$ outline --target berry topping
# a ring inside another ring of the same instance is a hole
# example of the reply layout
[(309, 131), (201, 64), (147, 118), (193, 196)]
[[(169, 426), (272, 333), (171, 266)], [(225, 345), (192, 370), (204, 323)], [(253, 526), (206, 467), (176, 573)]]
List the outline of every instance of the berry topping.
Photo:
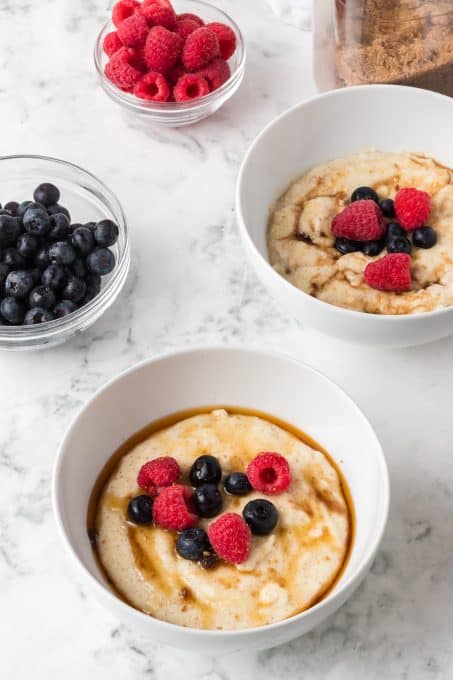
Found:
[(171, 30), (175, 29), (176, 15), (170, 3), (166, 0), (144, 0), (138, 10), (145, 19), (149, 26), (161, 26)]
[(218, 461), (214, 456), (208, 455), (202, 455), (195, 460), (190, 471), (190, 481), (192, 486), (196, 487), (204, 483), (218, 484), (220, 481), (222, 473), (220, 465)]
[(222, 506), (222, 497), (218, 488), (215, 484), (205, 483), (197, 487), (196, 488), (194, 494), (194, 504), (198, 515), (202, 517), (214, 517), (220, 513)]
[(336, 237), (335, 242), (335, 247), (342, 255), (347, 254), (358, 251), (361, 249), (362, 244), (357, 241), (342, 237)]
[(135, 48), (140, 48), (144, 46), (148, 33), (148, 25), (145, 17), (140, 14), (134, 14), (127, 18), (119, 24), (117, 31), (118, 36), (120, 40), (125, 46)]
[(282, 493), (289, 487), (291, 480), (291, 474), (288, 462), (283, 456), (278, 453), (270, 452), (264, 452), (257, 455), (248, 466), (247, 471), (247, 475), (251, 485), (256, 490), (271, 495)]
[(337, 236), (359, 241), (380, 240), (384, 234), (385, 228), (382, 214), (378, 206), (373, 200), (367, 199), (363, 200), (358, 200), (350, 204), (341, 211), (332, 221), (332, 232)]
[(127, 516), (128, 520), (135, 524), (145, 525), (151, 523), (153, 519), (153, 498), (148, 495), (139, 495), (130, 500), (127, 507)]
[(165, 487), (155, 499), (153, 511), (155, 523), (163, 529), (181, 531), (195, 526), (198, 522), (198, 518), (194, 511), (192, 492), (189, 488), (182, 485), (176, 485)]
[(220, 87), (230, 78), (231, 72), (229, 65), (225, 60), (219, 57), (215, 59), (209, 64), (198, 72), (208, 83), (210, 91), (214, 91)]
[(275, 527), (278, 520), (278, 513), (273, 503), (265, 499), (257, 499), (248, 502), (243, 509), (243, 515), (244, 519), (250, 528), (252, 533), (256, 535), (268, 535)]
[(176, 101), (180, 102), (192, 100), (209, 94), (209, 86), (207, 80), (200, 75), (187, 73), (179, 78), (174, 88), (173, 93)]
[(144, 57), (147, 65), (150, 70), (165, 74), (175, 65), (181, 53), (182, 47), (182, 39), (176, 34), (161, 26), (155, 26), (149, 31), (144, 50)]
[(208, 536), (211, 544), (217, 555), (227, 562), (235, 564), (239, 564), (246, 561), (250, 553), (251, 535), (250, 529), (241, 516), (235, 513), (226, 513), (211, 523), (208, 529)]
[(252, 489), (251, 485), (246, 474), (239, 472), (233, 472), (225, 478), (224, 485), (225, 491), (231, 494), (240, 496), (248, 494)]
[(137, 483), (139, 487), (151, 493), (155, 493), (156, 487), (166, 487), (176, 482), (180, 475), (180, 469), (176, 460), (169, 456), (165, 456), (154, 459), (144, 464), (139, 471), (137, 479)]
[(371, 200), (377, 204), (379, 203), (379, 199), (377, 193), (371, 188), (366, 186), (362, 186), (354, 190), (351, 196), (351, 202), (366, 200)]
[(135, 13), (139, 5), (139, 3), (135, 0), (121, 0), (113, 6), (112, 15), (112, 20), (115, 26), (117, 27), (126, 19)]
[(395, 216), (394, 202), (392, 199), (388, 198), (380, 201), (379, 204), (381, 210), (385, 218), (394, 218)]
[(122, 47), (122, 43), (116, 31), (112, 31), (105, 36), (103, 43), (103, 51), (110, 57)]
[(434, 246), (437, 240), (436, 232), (433, 228), (429, 226), (421, 227), (414, 230), (412, 234), (412, 240), (415, 247), (421, 248), (428, 249)]
[(221, 57), (225, 60), (229, 59), (233, 54), (236, 48), (236, 36), (233, 30), (228, 26), (219, 22), (213, 22), (206, 25), (206, 27), (216, 35), (219, 45)]
[(134, 88), (134, 93), (138, 98), (150, 101), (155, 101), (164, 102), (168, 100), (170, 95), (170, 90), (166, 78), (160, 73), (154, 71), (150, 71), (143, 76), (136, 84)]
[(379, 290), (386, 291), (401, 292), (410, 290), (411, 286), (411, 282), (410, 263), (411, 259), (409, 254), (404, 253), (391, 253), (376, 261), (369, 263), (365, 269), (364, 274), (364, 281), (371, 287)]
[(395, 197), (394, 202), (395, 213), (398, 220), (403, 227), (407, 230), (412, 230), (425, 224), (429, 217), (431, 210), (431, 200), (428, 193), (414, 188), (403, 188), (398, 191)]
[(182, 531), (179, 535), (176, 541), (176, 549), (178, 554), (183, 558), (193, 561), (197, 561), (201, 560), (204, 554), (210, 552), (211, 548), (207, 534), (201, 527), (195, 527)]
[(218, 40), (214, 32), (205, 27), (200, 27), (188, 36), (184, 45), (182, 56), (182, 60), (185, 67), (190, 71), (196, 71), (204, 67), (215, 58), (220, 56), (220, 49)]
[(387, 249), (389, 253), (404, 253), (411, 254), (412, 250), (412, 244), (406, 236), (394, 236), (387, 239)]
[(392, 239), (390, 238), (406, 237), (406, 232), (401, 226), (401, 225), (395, 222), (388, 223), (386, 236), (387, 240)]
[(362, 251), (366, 256), (373, 257), (377, 256), (381, 253), (385, 246), (385, 240), (380, 240), (378, 241), (368, 241), (362, 244)]
[(33, 194), (34, 201), (41, 204), (46, 207), (52, 205), (56, 203), (60, 200), (60, 192), (58, 188), (54, 185), (50, 183), (41, 183), (35, 190)]

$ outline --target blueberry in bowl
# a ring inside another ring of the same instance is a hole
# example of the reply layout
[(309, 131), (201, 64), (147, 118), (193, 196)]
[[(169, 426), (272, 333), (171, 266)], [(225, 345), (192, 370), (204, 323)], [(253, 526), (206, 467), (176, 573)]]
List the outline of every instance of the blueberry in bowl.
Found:
[(2, 206), (0, 213), (0, 349), (36, 349), (59, 344), (90, 327), (116, 299), (127, 277), (130, 259), (127, 225), (123, 211), (116, 197), (99, 179), (81, 168), (61, 160), (37, 156), (11, 156), (0, 158), (0, 199)]

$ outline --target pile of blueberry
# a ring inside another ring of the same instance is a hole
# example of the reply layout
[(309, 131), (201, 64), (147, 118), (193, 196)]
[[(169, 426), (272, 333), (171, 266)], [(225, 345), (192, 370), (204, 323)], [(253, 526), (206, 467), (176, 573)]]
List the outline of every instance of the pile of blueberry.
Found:
[(101, 286), (101, 277), (110, 273), (115, 267), (115, 256), (109, 248), (117, 241), (119, 233), (118, 226), (108, 219), (95, 223), (71, 224), (70, 212), (59, 203), (60, 191), (53, 184), (43, 183), (36, 188), (33, 195), (34, 201), (17, 202), (11, 201), (0, 207), (0, 325), (38, 324), (66, 316), (87, 303), (99, 293)]
[[(335, 247), (342, 255), (361, 250), (366, 255), (372, 257), (379, 255), (385, 247), (389, 253), (404, 253), (411, 254), (413, 247), (428, 249), (434, 246), (437, 239), (435, 230), (429, 226), (420, 227), (412, 231), (412, 242), (406, 230), (396, 221), (389, 221), (383, 238), (378, 241), (372, 241), (360, 242), (338, 236), (335, 241)], [(394, 200), (388, 198), (380, 200), (376, 192), (370, 187), (363, 186), (355, 189), (351, 196), (351, 203), (360, 200), (372, 200), (379, 206), (384, 217), (390, 220), (395, 218)]]

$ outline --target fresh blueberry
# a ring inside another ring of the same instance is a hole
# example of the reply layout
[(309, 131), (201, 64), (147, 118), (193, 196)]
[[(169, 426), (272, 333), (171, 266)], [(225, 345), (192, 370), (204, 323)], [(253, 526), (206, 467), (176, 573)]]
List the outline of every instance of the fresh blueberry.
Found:
[(53, 308), (56, 303), (56, 297), (54, 291), (47, 287), (41, 285), (36, 287), (30, 292), (29, 299), (29, 305), (31, 308), (36, 307), (45, 309), (49, 309)]
[(336, 237), (335, 242), (335, 247), (342, 255), (358, 251), (361, 249), (361, 243), (342, 237)]
[(43, 246), (39, 248), (39, 249), (35, 257), (34, 262), (35, 265), (38, 269), (43, 270), (51, 264), (48, 250), (48, 246)]
[(392, 199), (388, 198), (386, 199), (382, 199), (379, 203), (379, 205), (381, 209), (381, 211), (386, 218), (391, 218), (395, 217), (394, 201)]
[(74, 230), (84, 225), (81, 224), (83, 223), (71, 223), (70, 226), (70, 231), (72, 234)]
[(89, 228), (93, 233), (94, 235), (94, 231), (96, 227), (96, 223), (92, 222), (88, 222), (83, 225)]
[(4, 253), (3, 258), (4, 263), (8, 265), (12, 269), (25, 269), (26, 265), (26, 260), (18, 252), (14, 247), (10, 247), (5, 249)]
[(87, 288), (85, 297), (82, 304), (85, 304), (96, 297), (100, 291), (101, 287), (101, 278), (98, 274), (88, 273), (85, 279), (86, 286)]
[(88, 268), (91, 272), (104, 276), (112, 271), (115, 265), (115, 258), (112, 252), (106, 248), (98, 248), (89, 254), (86, 260)]
[(60, 196), (60, 192), (58, 188), (54, 185), (50, 183), (41, 183), (35, 190), (33, 194), (34, 201), (41, 203), (47, 207), (48, 206), (58, 203)]
[(251, 485), (246, 474), (239, 472), (233, 472), (226, 477), (224, 481), (224, 486), (226, 491), (231, 494), (240, 496), (248, 494), (252, 489)]
[(24, 201), (17, 206), (16, 211), (16, 216), (22, 218), (24, 215), (27, 209), (33, 205), (33, 201)]
[(414, 230), (412, 236), (412, 240), (415, 247), (421, 248), (428, 249), (434, 246), (437, 240), (437, 236), (436, 232), (433, 228), (429, 226), (421, 227)]
[(0, 215), (6, 215), (11, 217), (13, 215), (6, 209), (1, 209), (0, 207)]
[(223, 501), (222, 500), (222, 496), (216, 484), (206, 483), (196, 487), (193, 498), (195, 507), (198, 515), (202, 517), (212, 517), (218, 514), (221, 510)]
[(70, 233), (70, 223), (66, 215), (62, 213), (56, 213), (50, 216), (50, 222), (51, 228), (49, 234), (49, 239), (53, 241), (62, 241), (66, 239)]
[(401, 226), (401, 225), (395, 222), (388, 223), (386, 236), (387, 240), (391, 238), (398, 237), (406, 237), (406, 232)]
[(32, 276), (29, 272), (22, 270), (12, 271), (8, 274), (5, 283), (5, 291), (7, 296), (11, 296), (15, 298), (23, 298), (27, 296), (32, 289), (34, 284)]
[(49, 256), (52, 262), (55, 262), (59, 264), (70, 265), (74, 261), (76, 257), (76, 253), (72, 245), (65, 241), (58, 241), (50, 245), (49, 250)]
[(377, 256), (381, 253), (385, 246), (385, 241), (381, 240), (379, 241), (368, 241), (363, 243), (362, 247), (362, 251), (366, 256), (373, 257)]
[(35, 285), (40, 284), (41, 282), (41, 277), (42, 273), (40, 269), (38, 267), (34, 267), (28, 270), (33, 279)]
[(84, 261), (80, 258), (78, 256), (70, 266), (71, 272), (76, 276), (79, 278), (84, 279), (87, 275), (87, 270)]
[(26, 231), (37, 236), (43, 236), (49, 232), (50, 228), (50, 221), (49, 217), (44, 209), (32, 207), (29, 207), (24, 214), (22, 219), (25, 230)]
[(191, 468), (189, 476), (192, 486), (197, 487), (204, 483), (217, 484), (219, 483), (222, 474), (220, 465), (218, 461), (214, 456), (208, 455), (202, 455), (195, 460)]
[(83, 256), (87, 256), (90, 252), (91, 253), (94, 247), (94, 242), (93, 233), (88, 227), (84, 226), (78, 226), (72, 233), (71, 241), (73, 245), (77, 252)]
[(61, 318), (66, 316), (72, 313), (77, 310), (77, 305), (73, 302), (69, 300), (65, 300), (63, 299), (56, 304), (53, 311), (55, 318)]
[(210, 551), (211, 549), (210, 543), (206, 531), (200, 527), (191, 528), (183, 530), (178, 536), (176, 542), (176, 548), (177, 552), (182, 558), (193, 561), (198, 561), (203, 557), (204, 553)]
[(22, 301), (18, 300), (13, 297), (5, 297), (0, 304), (0, 311), (2, 315), (10, 324), (15, 325), (19, 325), (23, 322), (26, 312), (26, 308)]
[(108, 247), (112, 245), (117, 241), (119, 234), (119, 230), (117, 225), (113, 221), (106, 219), (97, 223), (94, 229), (94, 237), (96, 242), (98, 246), (104, 247)]
[(351, 202), (362, 200), (371, 200), (378, 204), (379, 204), (379, 198), (376, 192), (371, 188), (366, 186), (362, 186), (354, 190), (351, 196)]
[(15, 201), (11, 201), (6, 204), (5, 204), (4, 208), (9, 211), (11, 215), (16, 216), (17, 210), (20, 204)]
[(61, 289), (65, 286), (66, 282), (66, 274), (64, 269), (62, 265), (58, 264), (52, 263), (43, 271), (41, 279), (43, 285), (50, 288), (55, 291)]
[(127, 517), (129, 521), (135, 524), (145, 525), (151, 523), (153, 519), (153, 499), (151, 496), (143, 494), (135, 497), (130, 500), (127, 507)]
[(86, 291), (86, 285), (85, 281), (73, 275), (68, 275), (66, 285), (62, 292), (62, 297), (65, 299), (70, 300), (74, 302), (80, 302), (85, 295)]
[(243, 510), (243, 516), (245, 521), (249, 526), (252, 533), (256, 535), (268, 535), (275, 527), (278, 520), (278, 513), (276, 508), (273, 503), (265, 499), (258, 499), (247, 502)]
[(13, 245), (17, 240), (22, 230), (20, 221), (17, 217), (13, 217), (9, 215), (0, 215), (0, 246), (3, 247), (9, 245)]
[(71, 216), (68, 210), (63, 206), (57, 203), (56, 203), (48, 207), (47, 208), (47, 212), (49, 216), (57, 213), (61, 213), (65, 214), (69, 221), (71, 221)]
[(402, 237), (391, 237), (387, 239), (387, 249), (389, 253), (404, 253), (411, 254), (412, 250), (412, 245), (408, 238), (406, 236)]
[(4, 262), (0, 262), (0, 282), (4, 281), (8, 275), (10, 271), (10, 267), (5, 263)]
[(37, 307), (33, 307), (28, 310), (25, 315), (24, 321), (24, 325), (32, 325), (46, 322), (54, 320), (54, 315), (48, 310), (43, 308)]
[(39, 241), (37, 237), (30, 233), (25, 232), (19, 236), (17, 241), (16, 248), (17, 252), (25, 259), (29, 259), (33, 258), (36, 254), (38, 250), (39, 246)]

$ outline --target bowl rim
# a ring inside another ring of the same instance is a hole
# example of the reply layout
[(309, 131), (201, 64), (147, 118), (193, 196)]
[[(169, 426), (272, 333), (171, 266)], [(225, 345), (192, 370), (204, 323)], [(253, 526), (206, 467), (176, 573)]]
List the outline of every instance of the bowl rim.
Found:
[[(65, 547), (82, 572), (85, 578), (97, 592), (100, 598), (106, 598), (126, 616), (131, 615), (152, 626), (163, 627), (170, 633), (182, 634), (188, 637), (220, 639), (225, 636), (229, 638), (253, 636), (262, 632), (275, 631), (307, 618), (347, 595), (352, 587), (366, 574), (380, 544), (387, 524), (390, 505), (390, 478), (385, 456), (377, 434), (363, 411), (342, 387), (322, 372), (306, 363), (286, 353), (266, 348), (235, 344), (228, 345), (212, 344), (204, 346), (196, 346), (185, 349), (174, 349), (160, 353), (137, 363), (111, 378), (94, 393), (76, 413), (67, 429), (59, 446), (53, 469), (52, 480), (52, 503), (54, 519)], [(72, 435), (81, 416), (114, 384), (149, 365), (177, 357), (202, 353), (217, 354), (224, 352), (239, 354), (255, 354), (271, 360), (284, 360), (311, 372), (334, 389), (337, 394), (347, 399), (368, 427), (370, 434), (375, 439), (377, 460), (380, 470), (380, 483), (382, 487), (380, 501), (382, 509), (380, 515), (376, 518), (372, 541), (367, 545), (366, 552), (353, 572), (339, 587), (335, 586), (326, 596), (313, 606), (296, 615), (274, 623), (237, 630), (215, 630), (191, 628), (168, 622), (146, 614), (123, 601), (105, 585), (100, 583), (86, 567), (71, 544), (65, 529), (60, 495), (61, 491), (60, 480), (67, 442)]]
[(215, 90), (203, 96), (187, 102), (155, 102), (141, 99), (130, 93), (123, 91), (112, 83), (105, 75), (102, 62), (103, 56), (103, 39), (109, 27), (112, 32), (117, 30), (111, 18), (104, 23), (95, 41), (93, 56), (97, 74), (108, 94), (118, 101), (143, 113), (156, 114), (184, 112), (196, 110), (214, 100), (220, 99), (236, 82), (238, 78), (242, 78), (246, 59), (246, 49), (244, 37), (237, 23), (227, 12), (204, 0), (189, 0), (195, 5), (207, 7), (218, 12), (220, 16), (219, 19), (224, 18), (231, 24), (236, 34), (237, 42), (237, 48), (239, 52), (239, 61), (234, 71), (232, 71), (228, 80)]
[(126, 275), (129, 266), (130, 254), (129, 232), (127, 221), (122, 205), (112, 190), (94, 174), (77, 164), (55, 157), (36, 154), (15, 154), (11, 155), (0, 156), (0, 161), (28, 161), (32, 160), (59, 165), (79, 172), (95, 181), (102, 192), (102, 196), (108, 203), (112, 202), (112, 206), (120, 217), (119, 227), (123, 230), (125, 239), (124, 247), (121, 252), (111, 276), (107, 283), (96, 296), (82, 307), (62, 318), (27, 326), (0, 326), (0, 340), (8, 341), (33, 340), (39, 341), (48, 335), (55, 335), (62, 331), (78, 327), (79, 322), (87, 318), (91, 312), (98, 309), (109, 297), (110, 293), (120, 279)]
[(235, 197), (235, 207), (238, 219), (239, 232), (243, 240), (266, 266), (274, 280), (282, 285), (287, 291), (296, 291), (309, 300), (321, 310), (329, 309), (335, 313), (351, 319), (369, 318), (382, 319), (384, 323), (402, 324), (410, 319), (418, 319), (431, 318), (453, 312), (453, 306), (422, 312), (399, 314), (383, 314), (364, 312), (338, 306), (319, 299), (296, 287), (275, 271), (271, 264), (260, 252), (256, 246), (249, 232), (242, 210), (242, 184), (247, 164), (252, 154), (268, 132), (296, 110), (301, 109), (318, 100), (347, 96), (355, 92), (363, 91), (364, 95), (370, 91), (378, 91), (401, 90), (422, 97), (428, 97), (450, 104), (453, 108), (453, 99), (443, 94), (428, 90), (409, 86), (380, 84), (368, 84), (330, 90), (299, 101), (272, 119), (257, 135), (248, 148), (242, 160), (236, 182)]

